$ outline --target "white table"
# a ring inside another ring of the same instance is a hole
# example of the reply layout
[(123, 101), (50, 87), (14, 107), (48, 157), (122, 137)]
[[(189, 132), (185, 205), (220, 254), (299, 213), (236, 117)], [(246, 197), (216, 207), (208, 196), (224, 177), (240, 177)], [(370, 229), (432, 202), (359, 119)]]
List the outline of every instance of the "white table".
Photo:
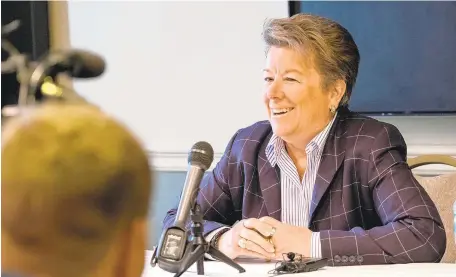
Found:
[[(420, 264), (386, 265), (364, 266), (330, 267), (326, 267), (314, 272), (295, 274), (286, 276), (293, 276), (297, 277), (301, 276), (310, 277), (398, 277), (456, 277), (456, 264), (433, 264), (424, 263)], [(246, 273), (240, 273), (229, 266), (220, 262), (209, 261), (204, 263), (205, 272), (204, 276), (217, 277), (232, 277), (236, 276), (243, 277), (272, 276), (267, 273), (274, 268), (275, 263), (243, 262), (238, 262), (246, 269)], [(142, 277), (172, 277), (174, 274), (162, 270), (157, 266), (153, 268), (150, 265), (151, 251), (146, 251), (145, 268)], [(197, 277), (195, 265), (181, 276), (186, 277), (192, 276)]]

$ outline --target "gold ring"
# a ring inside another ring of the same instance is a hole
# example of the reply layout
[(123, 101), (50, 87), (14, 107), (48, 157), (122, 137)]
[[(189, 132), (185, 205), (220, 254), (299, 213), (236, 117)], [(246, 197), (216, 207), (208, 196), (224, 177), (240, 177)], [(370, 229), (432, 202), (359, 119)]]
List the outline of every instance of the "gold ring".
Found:
[(272, 238), (276, 231), (276, 228), (274, 227), (272, 227), (271, 231), (268, 235), (267, 238), (273, 239)]
[(239, 239), (238, 244), (239, 247), (243, 249), (246, 249), (246, 242), (247, 242), (244, 238), (240, 238), (242, 239)]

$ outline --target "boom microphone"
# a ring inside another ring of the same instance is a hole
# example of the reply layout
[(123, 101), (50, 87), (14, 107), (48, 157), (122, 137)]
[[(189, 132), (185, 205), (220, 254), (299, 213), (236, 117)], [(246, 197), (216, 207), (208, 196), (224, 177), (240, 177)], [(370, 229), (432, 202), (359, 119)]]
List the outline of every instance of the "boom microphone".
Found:
[(105, 62), (102, 57), (94, 53), (88, 51), (82, 50), (67, 49), (63, 50), (52, 51), (43, 57), (38, 63), (31, 74), (28, 84), (28, 95), (38, 95), (44, 83), (45, 84), (53, 83), (53, 79), (59, 74), (63, 73), (74, 78), (94, 78), (100, 76), (105, 71)]
[(36, 67), (32, 75), (32, 80), (37, 79), (42, 75), (53, 76), (58, 73), (67, 73), (70, 77), (79, 78), (92, 78), (100, 76), (105, 71), (105, 62), (102, 57), (94, 53), (84, 50), (66, 49), (64, 50), (58, 50), (52, 51), (43, 57)]
[(19, 86), (19, 94), (17, 105), (11, 105), (3, 107), (1, 112), (2, 118), (10, 118), (28, 110), (30, 106), (34, 106), (36, 101), (51, 100), (57, 100), (65, 102), (88, 103), (85, 99), (79, 95), (71, 88), (59, 83), (59, 77), (61, 74), (71, 78), (93, 78), (102, 75), (106, 67), (104, 59), (98, 55), (88, 51), (73, 49), (57, 50), (53, 50), (42, 57), (38, 61), (30, 60), (29, 55), (19, 52), (17, 48), (8, 40), (8, 36), (20, 27), (21, 23), (18, 19), (1, 26), (1, 42), (2, 50), (8, 54), (8, 58), (2, 62), (1, 71), (2, 74), (8, 74), (15, 73)]

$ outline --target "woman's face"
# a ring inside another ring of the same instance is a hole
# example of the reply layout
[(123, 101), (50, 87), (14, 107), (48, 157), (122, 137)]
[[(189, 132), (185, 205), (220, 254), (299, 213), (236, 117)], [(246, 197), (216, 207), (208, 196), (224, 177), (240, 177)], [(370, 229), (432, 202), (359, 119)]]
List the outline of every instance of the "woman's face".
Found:
[(303, 58), (301, 54), (288, 48), (271, 47), (268, 53), (266, 61), (266, 66), (264, 70), (264, 100), (268, 113), (269, 119), (275, 134), (288, 142), (295, 141), (309, 141), (328, 124), (332, 117), (330, 110), (331, 105), (337, 106), (343, 94), (339, 95), (337, 89), (330, 89), (324, 92), (321, 85), (322, 77), (318, 73), (313, 66), (309, 66)]

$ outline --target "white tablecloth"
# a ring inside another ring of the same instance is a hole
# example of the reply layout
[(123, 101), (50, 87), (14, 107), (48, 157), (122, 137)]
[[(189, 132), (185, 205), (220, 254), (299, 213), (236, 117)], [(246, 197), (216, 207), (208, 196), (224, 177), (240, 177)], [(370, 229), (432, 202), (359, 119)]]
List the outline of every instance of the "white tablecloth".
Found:
[[(456, 264), (432, 264), (423, 263), (419, 264), (387, 265), (363, 266), (329, 267), (323, 268), (314, 272), (295, 274), (291, 276), (322, 277), (398, 277), (456, 277)], [(236, 276), (243, 277), (272, 276), (267, 273), (274, 268), (276, 263), (244, 262), (239, 262), (247, 271), (241, 274), (236, 270), (227, 265), (220, 262), (209, 261), (204, 263), (205, 272), (204, 276), (217, 277), (232, 277)], [(175, 274), (161, 270), (158, 265), (154, 268), (150, 266), (151, 252), (146, 251), (145, 268), (142, 277), (170, 277)], [(197, 276), (195, 265), (185, 273), (180, 276), (184, 277)]]

